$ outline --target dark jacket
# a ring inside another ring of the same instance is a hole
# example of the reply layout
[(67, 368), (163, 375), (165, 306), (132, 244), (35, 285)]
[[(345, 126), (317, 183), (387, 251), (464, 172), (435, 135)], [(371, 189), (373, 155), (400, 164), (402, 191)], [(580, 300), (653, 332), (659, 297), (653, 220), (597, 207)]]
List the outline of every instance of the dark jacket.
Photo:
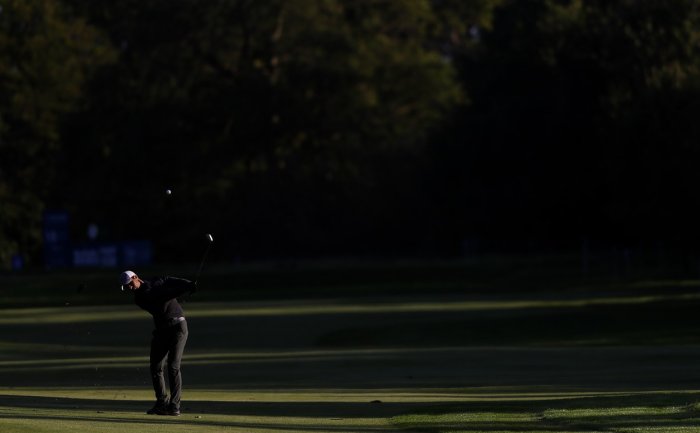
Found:
[(135, 295), (134, 300), (139, 307), (147, 311), (152, 315), (156, 328), (160, 328), (167, 327), (172, 319), (185, 316), (183, 310), (176, 298), (187, 293), (193, 293), (196, 289), (196, 283), (190, 281), (185, 279), (165, 276), (166, 277), (155, 277), (149, 280), (143, 280), (139, 289), (134, 291)]

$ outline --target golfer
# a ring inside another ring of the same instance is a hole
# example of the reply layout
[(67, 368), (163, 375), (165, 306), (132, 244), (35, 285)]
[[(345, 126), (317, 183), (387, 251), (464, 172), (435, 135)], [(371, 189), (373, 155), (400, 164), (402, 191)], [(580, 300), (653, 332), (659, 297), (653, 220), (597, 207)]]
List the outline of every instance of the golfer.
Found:
[[(150, 371), (156, 399), (155, 405), (145, 413), (150, 414), (180, 416), (180, 407), (182, 384), (180, 369), (181, 360), (188, 335), (188, 329), (182, 308), (176, 298), (186, 293), (192, 293), (196, 291), (197, 283), (185, 279), (170, 277), (156, 277), (150, 280), (142, 280), (134, 272), (127, 270), (120, 275), (120, 282), (123, 290), (131, 290), (134, 294), (134, 300), (137, 305), (151, 314), (155, 324), (150, 352)], [(164, 375), (166, 360), (170, 394), (169, 398), (166, 389)]]

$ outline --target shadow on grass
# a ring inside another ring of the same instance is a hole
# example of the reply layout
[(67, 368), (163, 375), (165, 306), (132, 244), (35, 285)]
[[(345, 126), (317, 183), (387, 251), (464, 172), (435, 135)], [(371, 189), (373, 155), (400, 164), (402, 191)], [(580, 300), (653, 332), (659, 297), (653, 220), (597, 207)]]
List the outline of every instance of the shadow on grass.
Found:
[(253, 432), (263, 428), (267, 431), (310, 431), (347, 433), (356, 432), (387, 432), (386, 428), (357, 424), (347, 427), (339, 425), (324, 424), (320, 419), (318, 423), (288, 424), (237, 422), (216, 422), (178, 418), (170, 419), (156, 418), (152, 421), (139, 419), (128, 419), (113, 417), (63, 416), (59, 417), (43, 416), (23, 416), (19, 417), (0, 415), (0, 419), (17, 419), (47, 421), (58, 421), (63, 422), (67, 421), (118, 424), (126, 426), (130, 424), (139, 425), (147, 424), (161, 426), (165, 424), (196, 427), (213, 427), (249, 429)]
[(399, 427), (431, 433), (447, 431), (474, 432), (504, 431), (517, 432), (533, 432), (552, 431), (561, 432), (618, 431), (622, 429), (655, 428), (661, 431), (682, 428), (700, 428), (700, 393), (670, 393), (668, 394), (635, 394), (616, 396), (579, 397), (570, 399), (508, 402), (481, 402), (434, 406), (421, 411), (393, 418), (393, 423)]
[(434, 347), (456, 345), (532, 345), (539, 346), (568, 345), (581, 345), (592, 346), (698, 344), (700, 332), (700, 323), (696, 318), (700, 300), (652, 302), (646, 304), (598, 305), (578, 307), (538, 308), (479, 314), (472, 312), (434, 315), (428, 314), (396, 315), (395, 321), (378, 325), (360, 323), (352, 327), (330, 331), (318, 337), (316, 344), (320, 347)]
[[(280, 430), (309, 431), (367, 432), (386, 431), (385, 428), (353, 422), (351, 427), (343, 427), (337, 422), (347, 419), (370, 418), (386, 418), (403, 413), (418, 410), (423, 405), (419, 403), (384, 403), (380, 404), (367, 402), (247, 402), (197, 401), (183, 402), (183, 415), (177, 417), (146, 415), (144, 411), (150, 407), (148, 402), (98, 399), (83, 399), (55, 397), (0, 395), (0, 408), (6, 409), (0, 412), (0, 419), (53, 421), (67, 421), (101, 423), (148, 424), (169, 424)], [(307, 423), (290, 424), (286, 418), (301, 418), (312, 419)], [(235, 417), (259, 417), (261, 422), (237, 421)], [(231, 418), (222, 420), (222, 416)]]

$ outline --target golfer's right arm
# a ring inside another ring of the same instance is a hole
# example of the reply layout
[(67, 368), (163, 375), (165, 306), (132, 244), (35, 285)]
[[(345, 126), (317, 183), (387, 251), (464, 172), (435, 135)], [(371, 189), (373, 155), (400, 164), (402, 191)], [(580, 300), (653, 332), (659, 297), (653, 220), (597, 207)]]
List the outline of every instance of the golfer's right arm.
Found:
[(165, 276), (156, 285), (157, 289), (153, 292), (156, 297), (162, 300), (168, 300), (176, 298), (182, 295), (196, 291), (196, 283), (182, 278), (170, 277)]

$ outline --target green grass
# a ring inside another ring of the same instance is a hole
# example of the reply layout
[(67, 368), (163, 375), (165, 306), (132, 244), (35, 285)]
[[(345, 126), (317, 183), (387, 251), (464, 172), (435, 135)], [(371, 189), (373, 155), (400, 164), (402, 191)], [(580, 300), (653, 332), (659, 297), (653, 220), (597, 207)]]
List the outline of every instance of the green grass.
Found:
[(645, 392), (610, 396), (582, 396), (574, 392), (559, 400), (530, 400), (526, 398), (487, 406), (482, 402), (463, 405), (473, 408), (436, 407), (419, 414), (402, 415), (391, 418), (392, 423), (399, 428), (427, 432), (473, 433), (482, 432), (614, 432), (700, 432), (700, 412), (697, 405), (686, 403), (699, 396), (696, 392), (673, 393)]
[[(181, 418), (147, 416), (143, 413), (152, 403), (147, 359), (151, 318), (132, 304), (129, 295), (116, 291), (111, 271), (0, 277), (0, 432), (222, 432), (369, 432), (392, 431), (454, 432), (700, 432), (700, 323), (697, 319), (700, 301), (695, 282), (678, 280), (578, 281), (559, 268), (551, 277), (518, 285), (518, 277), (539, 275), (546, 268), (513, 267), (513, 274), (500, 278), (495, 263), (472, 275), (472, 265), (431, 263), (423, 267), (406, 264), (353, 267), (320, 266), (279, 270), (214, 268), (203, 291), (184, 305), (191, 333), (182, 367), (185, 385)], [(89, 282), (79, 291), (73, 287), (80, 277)], [(540, 280), (542, 287), (530, 290)]]
[[(480, 296), (545, 294), (551, 292), (576, 294), (596, 292), (609, 293), (643, 293), (692, 292), (700, 283), (696, 280), (669, 279), (668, 275), (681, 274), (673, 269), (639, 267), (621, 272), (614, 264), (598, 264), (583, 275), (579, 256), (557, 255), (553, 256), (513, 257), (490, 256), (458, 261), (423, 261), (415, 260), (368, 262), (313, 262), (252, 264), (233, 266), (225, 264), (209, 264), (199, 282), (205, 290), (195, 296), (199, 302), (274, 299), (322, 299), (343, 297), (360, 298), (454, 294)], [(80, 269), (55, 271), (32, 271), (16, 274), (0, 274), (0, 307), (19, 307), (120, 304), (124, 301), (116, 283), (119, 269)], [(194, 273), (198, 264), (167, 265), (136, 269), (142, 276), (161, 275), (176, 275), (186, 277)]]
[(144, 391), (117, 389), (64, 389), (48, 393), (33, 389), (0, 391), (0, 428), (4, 432), (71, 432), (90, 431), (121, 432), (130, 430), (142, 432), (193, 432), (242, 431), (261, 432), (282, 431), (350, 431), (354, 428), (367, 429), (380, 428), (387, 423), (370, 415), (365, 418), (354, 414), (350, 417), (352, 426), (347, 428), (347, 417), (323, 417), (314, 412), (304, 415), (306, 406), (335, 404), (339, 406), (352, 403), (352, 398), (324, 393), (308, 395), (304, 393), (237, 392), (233, 391), (188, 391), (187, 412), (179, 417), (163, 417), (144, 415), (143, 408), (150, 404), (149, 397)]

